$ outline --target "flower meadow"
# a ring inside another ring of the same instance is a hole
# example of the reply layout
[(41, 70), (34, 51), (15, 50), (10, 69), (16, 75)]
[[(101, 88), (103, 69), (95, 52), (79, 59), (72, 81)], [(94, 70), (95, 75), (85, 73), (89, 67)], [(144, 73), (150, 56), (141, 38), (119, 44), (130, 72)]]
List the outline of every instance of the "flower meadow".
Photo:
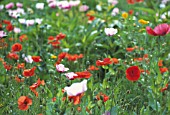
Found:
[(63, 1), (59, 0), (1, 0), (0, 3), (0, 91), (0, 115), (154, 115), (170, 115), (170, 76), (169, 72), (170, 68), (170, 0), (67, 0)]

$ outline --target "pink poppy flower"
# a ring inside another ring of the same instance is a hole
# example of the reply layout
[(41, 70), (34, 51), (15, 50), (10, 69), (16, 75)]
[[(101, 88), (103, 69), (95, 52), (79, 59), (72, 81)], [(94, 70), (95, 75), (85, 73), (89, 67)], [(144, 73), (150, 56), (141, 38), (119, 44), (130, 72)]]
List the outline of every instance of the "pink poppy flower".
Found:
[(73, 80), (74, 78), (74, 76), (79, 76), (73, 72), (68, 72), (70, 73), (66, 73), (64, 74), (68, 79)]
[(88, 10), (89, 8), (89, 6), (85, 5), (81, 5), (79, 8), (80, 13), (81, 12), (84, 12)]
[(23, 7), (23, 4), (18, 2), (17, 1), (16, 6), (19, 8)]
[(12, 2), (8, 4), (4, 7), (7, 9), (10, 9), (14, 7), (14, 3)]
[(104, 30), (107, 36), (111, 36), (115, 35), (118, 31), (117, 29), (111, 28), (105, 28), (105, 30)]
[(16, 33), (20, 33), (21, 31), (21, 29), (20, 28), (16, 28), (15, 26), (14, 31)]
[(0, 31), (0, 38), (2, 38), (7, 35), (6, 34), (4, 31)]
[(64, 89), (66, 92), (68, 96), (76, 96), (80, 94), (85, 92), (87, 89), (87, 80), (83, 80), (82, 82), (78, 83), (74, 83), (69, 87), (65, 87)]
[(62, 64), (58, 64), (57, 66), (56, 64), (56, 68), (58, 72), (64, 72), (69, 70), (69, 68), (64, 68), (66, 67)]
[(146, 30), (149, 35), (158, 36), (163, 36), (169, 33), (170, 33), (170, 25), (169, 25), (165, 23), (164, 24), (160, 24), (153, 29), (152, 28), (148, 26), (147, 28), (146, 26)]

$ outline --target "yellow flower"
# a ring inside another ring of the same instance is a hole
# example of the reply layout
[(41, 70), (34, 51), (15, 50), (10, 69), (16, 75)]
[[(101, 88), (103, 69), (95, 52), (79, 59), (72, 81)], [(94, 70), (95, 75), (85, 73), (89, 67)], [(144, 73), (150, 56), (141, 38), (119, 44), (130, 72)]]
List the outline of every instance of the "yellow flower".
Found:
[(138, 31), (141, 32), (147, 30), (144, 28), (142, 28)]
[(87, 12), (87, 14), (92, 15), (96, 14), (95, 13), (95, 11), (93, 10), (91, 10)]
[(51, 55), (52, 60), (53, 59), (56, 59), (58, 57), (54, 55)]
[(148, 24), (150, 22), (142, 19), (141, 19), (137, 21), (139, 22), (139, 23), (143, 25)]
[(128, 13), (124, 12), (123, 14), (122, 12), (122, 16), (124, 19), (128, 18)]

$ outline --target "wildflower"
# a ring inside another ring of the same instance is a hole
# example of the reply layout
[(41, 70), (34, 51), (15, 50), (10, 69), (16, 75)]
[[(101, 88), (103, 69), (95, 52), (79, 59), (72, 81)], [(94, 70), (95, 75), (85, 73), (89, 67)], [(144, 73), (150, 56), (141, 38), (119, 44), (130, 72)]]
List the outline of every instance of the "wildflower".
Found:
[(162, 64), (163, 60), (159, 60), (158, 64), (159, 68), (161, 66), (163, 66), (163, 62)]
[(67, 36), (65, 34), (61, 33), (60, 33), (56, 36), (56, 40), (60, 40), (65, 38)]
[(6, 26), (6, 30), (10, 32), (10, 30), (11, 32), (14, 28), (12, 24), (9, 24)]
[(105, 28), (105, 30), (104, 30), (107, 36), (111, 36), (115, 35), (118, 31), (117, 29), (111, 28)]
[(129, 10), (128, 13), (130, 15), (132, 15), (134, 12), (134, 10)]
[(120, 61), (116, 58), (112, 58), (112, 61), (114, 64), (118, 64), (119, 62)]
[(10, 51), (14, 52), (18, 52), (22, 50), (22, 45), (20, 43), (16, 43), (12, 45), (12, 50)]
[(8, 25), (12, 23), (8, 20), (3, 20), (3, 23)]
[(0, 31), (0, 38), (2, 38), (6, 36), (6, 32), (2, 31)]
[(81, 5), (79, 8), (80, 13), (81, 12), (84, 12), (88, 10), (89, 8), (89, 6), (85, 5)]
[(36, 20), (30, 19), (32, 20), (26, 20), (26, 22), (25, 22), (27, 26), (31, 26), (34, 25), (35, 21)]
[(79, 76), (73, 72), (68, 72), (70, 73), (66, 73), (64, 74), (68, 79), (73, 80), (75, 76)]
[(151, 27), (147, 26), (146, 29), (146, 30), (149, 35), (158, 36), (163, 36), (169, 33), (170, 33), (170, 26), (168, 24), (165, 23), (157, 25), (153, 30)]
[(96, 97), (97, 100), (103, 100), (103, 102), (107, 102), (105, 101), (109, 100), (109, 97), (106, 95), (102, 93), (99, 93)]
[(15, 80), (18, 82), (24, 82), (24, 79), (17, 76), (16, 75)]
[(24, 111), (29, 109), (29, 106), (32, 105), (32, 99), (28, 98), (30, 97), (25, 96), (21, 96), (18, 100), (18, 107), (20, 110), (24, 110)]
[(21, 63), (17, 65), (17, 69), (24, 69), (25, 67), (25, 63)]
[(9, 65), (5, 62), (3, 62), (3, 65), (5, 69), (9, 71), (10, 70), (12, 69), (12, 65)]
[(84, 93), (81, 93), (81, 94), (74, 96), (68, 96), (68, 97), (71, 102), (72, 100), (74, 105), (80, 104), (81, 99), (84, 95)]
[(165, 68), (159, 68), (161, 73), (163, 74), (163, 73), (168, 71), (168, 68), (164, 67)]
[(92, 65), (90, 66), (89, 66), (88, 70), (94, 71), (95, 70), (99, 70), (99, 68), (98, 68), (93, 65)]
[(15, 26), (14, 31), (16, 33), (20, 33), (21, 31), (21, 29), (20, 28), (16, 28)]
[(66, 58), (70, 61), (76, 61), (78, 59), (83, 58), (83, 54), (79, 54), (79, 55), (76, 54), (72, 55), (67, 53), (65, 56), (65, 58)]
[(116, 16), (116, 14), (119, 14), (119, 9), (118, 8), (114, 8), (112, 11), (111, 15), (114, 16)]
[(79, 78), (79, 79), (86, 78), (90, 78), (92, 74), (88, 71), (84, 71), (80, 72), (76, 72), (74, 73), (78, 75), (74, 76), (74, 79)]
[(8, 4), (4, 7), (7, 9), (10, 9), (14, 7), (14, 3), (12, 2)]
[(78, 83), (74, 83), (69, 87), (65, 87), (64, 89), (66, 92), (68, 96), (76, 96), (83, 93), (87, 90), (87, 80), (83, 80), (82, 82)]
[(112, 64), (112, 60), (109, 58), (104, 58), (103, 61), (99, 60), (96, 61), (96, 65), (99, 66), (103, 66), (107, 65)]
[(136, 48), (130, 47), (130, 48), (126, 48), (126, 51), (131, 52)]
[(62, 64), (58, 64), (57, 66), (56, 64), (56, 68), (58, 72), (64, 72), (69, 70), (69, 68), (64, 68), (66, 67)]
[(38, 92), (36, 91), (36, 87), (37, 88), (41, 85), (45, 85), (45, 83), (43, 79), (41, 82), (40, 77), (37, 81), (37, 82), (30, 86), (30, 90), (36, 95), (37, 98), (38, 96)]
[(23, 6), (23, 4), (18, 2), (17, 1), (16, 5), (18, 8), (22, 8)]
[(143, 25), (148, 24), (150, 22), (142, 19), (141, 19), (137, 21), (139, 22), (139, 23)]
[(33, 68), (29, 69), (25, 69), (22, 74), (23, 74), (24, 77), (30, 77), (34, 75), (36, 73), (34, 73), (36, 69), (35, 65)]
[(163, 88), (162, 87), (160, 91), (163, 92), (168, 89), (169, 84), (165, 84), (167, 85)]
[(124, 19), (128, 18), (128, 13), (124, 12), (123, 14), (122, 12), (122, 16)]
[(19, 38), (20, 42), (22, 42), (26, 40), (28, 40), (28, 38), (26, 34), (22, 34)]
[(44, 8), (44, 3), (37, 3), (36, 5), (36, 9), (38, 9), (43, 10)]
[(58, 57), (54, 55), (51, 55), (52, 60), (53, 59), (56, 59)]
[(24, 57), (24, 60), (28, 63), (32, 63), (33, 61), (32, 56), (28, 55), (27, 57)]
[(19, 55), (18, 55), (15, 53), (9, 53), (7, 56), (7, 58), (12, 59), (18, 60), (19, 59)]
[(52, 102), (55, 102), (56, 101), (56, 97), (53, 97), (52, 100)]
[(140, 77), (140, 68), (139, 70), (138, 66), (133, 66), (129, 67), (126, 71), (126, 78), (131, 81), (137, 81)]
[(32, 56), (32, 60), (35, 62), (41, 62), (42, 60), (40, 56)]

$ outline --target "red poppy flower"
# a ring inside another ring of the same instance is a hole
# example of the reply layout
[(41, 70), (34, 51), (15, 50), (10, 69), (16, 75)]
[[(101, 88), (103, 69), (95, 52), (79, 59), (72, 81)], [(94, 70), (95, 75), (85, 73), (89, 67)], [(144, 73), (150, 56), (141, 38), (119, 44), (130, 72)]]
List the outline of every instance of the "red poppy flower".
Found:
[(146, 30), (149, 35), (158, 36), (163, 36), (169, 33), (170, 33), (170, 25), (169, 25), (165, 23), (164, 24), (160, 24), (153, 29), (151, 27), (147, 26), (146, 29)]
[(134, 12), (134, 10), (130, 10), (128, 11), (129, 15), (132, 15)]
[(126, 71), (126, 78), (131, 81), (137, 81), (140, 77), (140, 68), (139, 70), (138, 66), (133, 66), (129, 67)]
[(32, 99), (28, 98), (30, 97), (25, 96), (21, 96), (18, 100), (18, 108), (21, 110), (25, 110), (23, 111), (28, 110), (29, 106), (32, 105)]
[(126, 51), (131, 52), (136, 49), (132, 47), (130, 48), (126, 48)]
[(24, 34), (19, 37), (20, 42), (22, 42), (26, 40), (28, 40), (28, 38), (26, 34)]
[(92, 65), (90, 66), (89, 66), (88, 70), (94, 71), (95, 70), (99, 70), (99, 68), (98, 68), (93, 65)]
[(60, 64), (63, 58), (64, 59), (66, 57), (67, 53), (66, 52), (62, 52), (58, 55), (58, 59), (56, 63), (56, 64)]
[(30, 86), (30, 90), (36, 95), (37, 98), (38, 96), (38, 92), (36, 91), (36, 87), (37, 88), (41, 85), (45, 85), (45, 83), (43, 79), (41, 82), (40, 77), (37, 81), (37, 82)]
[(34, 75), (34, 70), (35, 72), (36, 67), (31, 68), (33, 69), (25, 69), (23, 72), (23, 76), (28, 77), (30, 77)]
[(54, 41), (56, 39), (52, 36), (49, 36), (48, 39), (48, 43), (50, 43)]
[(162, 64), (163, 60), (159, 60), (158, 64), (159, 68), (161, 66), (163, 66), (163, 62)]
[(163, 92), (168, 89), (168, 85), (169, 86), (167, 83), (166, 85), (163, 89), (162, 87), (160, 91)]
[(73, 79), (80, 78), (80, 79), (83, 78), (90, 78), (92, 74), (88, 71), (84, 71), (82, 72), (76, 72), (74, 73), (78, 75), (76, 76), (74, 76)]
[(3, 20), (3, 23), (8, 25), (12, 23), (8, 20)]
[(9, 53), (7, 56), (7, 58), (12, 59), (18, 60), (19, 59), (19, 55), (18, 55), (15, 53)]
[(106, 95), (102, 93), (99, 93), (96, 97), (97, 100), (103, 100), (103, 102), (107, 102), (105, 101), (109, 100), (109, 97)]
[(143, 2), (145, 0), (127, 0), (127, 3), (130, 4), (135, 4), (137, 2)]
[(112, 58), (112, 60), (114, 64), (118, 64), (119, 62), (120, 61), (116, 58)]
[(93, 21), (95, 18), (95, 17), (89, 14), (86, 14), (86, 16), (87, 16), (89, 21)]
[(134, 58), (134, 61), (138, 61), (139, 62), (143, 61), (143, 58)]
[(56, 97), (53, 97), (52, 100), (52, 102), (55, 102), (56, 101)]
[(33, 61), (36, 62), (41, 62), (43, 60), (39, 57), (41, 56), (32, 56)]
[(16, 43), (12, 45), (12, 52), (18, 52), (22, 50), (22, 45), (20, 43)]
[(65, 57), (66, 58), (70, 61), (76, 61), (78, 59), (83, 58), (83, 54), (79, 54), (79, 55), (76, 54), (72, 55), (67, 53)]
[(72, 100), (74, 105), (80, 104), (81, 99), (84, 95), (84, 93), (82, 93), (76, 96), (68, 96), (68, 97), (71, 102)]
[(17, 69), (24, 69), (25, 67), (25, 63), (21, 63), (17, 65)]
[(103, 61), (99, 60), (96, 61), (96, 65), (99, 66), (103, 66), (107, 65), (112, 64), (112, 60), (109, 58), (104, 58)]
[(5, 69), (9, 71), (10, 70), (12, 69), (12, 65), (7, 65), (6, 62), (3, 62), (3, 65)]
[(60, 40), (65, 38), (67, 36), (65, 34), (61, 33), (59, 33), (56, 37), (57, 40)]
[(143, 2), (145, 0), (136, 0), (136, 2)]
[(130, 4), (135, 4), (135, 0), (127, 0), (127, 3)]
[(14, 28), (12, 24), (8, 24), (6, 27), (7, 32), (8, 31), (12, 31)]
[(168, 71), (168, 68), (164, 67), (165, 68), (160, 68), (160, 72), (163, 73)]
[(149, 74), (151, 73), (147, 70), (141, 69), (140, 70), (141, 73), (145, 73)]
[(18, 78), (20, 77), (16, 76), (15, 79), (17, 82), (24, 82), (24, 79), (22, 78)]

